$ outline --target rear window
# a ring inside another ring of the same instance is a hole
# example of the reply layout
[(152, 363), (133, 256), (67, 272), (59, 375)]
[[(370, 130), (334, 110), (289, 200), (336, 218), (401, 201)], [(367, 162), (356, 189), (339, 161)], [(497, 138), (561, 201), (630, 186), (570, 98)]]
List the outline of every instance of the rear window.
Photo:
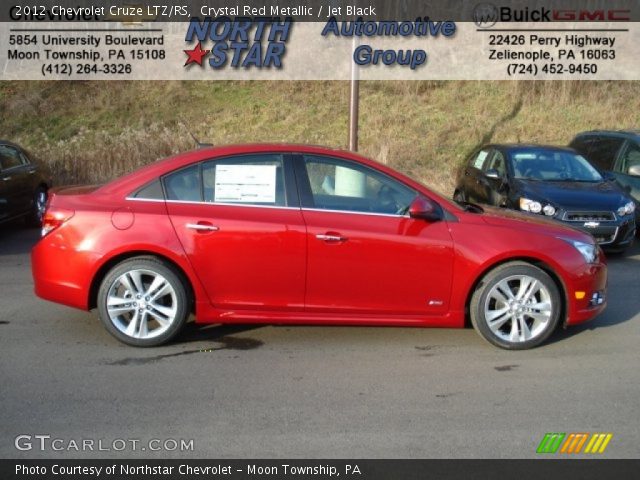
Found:
[(134, 198), (156, 200), (163, 200), (164, 196), (161, 184), (159, 180), (154, 181), (141, 189), (135, 193)]

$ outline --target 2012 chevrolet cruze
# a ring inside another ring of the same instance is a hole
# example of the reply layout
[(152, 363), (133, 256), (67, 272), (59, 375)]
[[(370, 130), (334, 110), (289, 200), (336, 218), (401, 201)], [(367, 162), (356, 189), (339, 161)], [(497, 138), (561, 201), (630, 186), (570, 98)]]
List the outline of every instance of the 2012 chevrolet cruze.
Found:
[(284, 145), (249, 145), (201, 149), (161, 161), (100, 187), (91, 186), (60, 189), (51, 193), (42, 228), (43, 237), (31, 252), (36, 294), (43, 298), (85, 310), (96, 309), (107, 330), (122, 342), (137, 346), (157, 346), (176, 336), (192, 312), (197, 323), (289, 323), (463, 327), (468, 318), (481, 336), (493, 344), (508, 349), (526, 349), (540, 344), (560, 325), (578, 324), (594, 317), (604, 309), (607, 269), (600, 249), (588, 234), (539, 218), (491, 208), (455, 204), (392, 169), (353, 153), (312, 146)]

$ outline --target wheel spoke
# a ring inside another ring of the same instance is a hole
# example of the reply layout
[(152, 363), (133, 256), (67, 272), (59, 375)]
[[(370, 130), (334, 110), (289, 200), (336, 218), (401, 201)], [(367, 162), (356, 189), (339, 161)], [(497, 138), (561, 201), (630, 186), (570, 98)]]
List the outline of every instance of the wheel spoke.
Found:
[(537, 302), (539, 303), (528, 304), (527, 307), (534, 311), (536, 311), (539, 313), (543, 313), (550, 314), (552, 309), (550, 302)]
[(126, 334), (131, 337), (135, 337), (136, 332), (138, 329), (138, 324), (140, 316), (138, 310), (136, 310), (129, 323), (125, 331)]
[(120, 284), (129, 292), (134, 296), (136, 292), (135, 288), (130, 281), (127, 274), (123, 274), (119, 279)]
[(150, 301), (154, 303), (157, 299), (161, 298), (166, 295), (171, 293), (173, 290), (171, 286), (168, 282), (165, 281), (165, 282), (162, 286), (156, 293), (152, 295)]
[(136, 335), (137, 338), (145, 338), (147, 337), (149, 333), (148, 328), (148, 322), (147, 318), (148, 316), (146, 311), (145, 311), (140, 314), (140, 320), (139, 324), (140, 324), (137, 332)]
[(516, 318), (512, 318), (511, 327), (509, 338), (511, 342), (517, 342), (519, 338), (519, 335), (518, 322)]
[(137, 270), (133, 270), (128, 273), (128, 277), (132, 280), (135, 287), (135, 293), (139, 294), (143, 294), (144, 293), (144, 289), (141, 277), (141, 272)]
[(156, 291), (160, 289), (161, 287), (164, 288), (167, 284), (166, 280), (161, 276), (157, 275), (154, 279), (151, 284), (148, 288), (145, 293), (145, 296), (149, 296), (153, 295)]
[(502, 317), (494, 321), (489, 323), (489, 326), (494, 333), (498, 333), (503, 325), (509, 320), (513, 321), (513, 316), (509, 314), (510, 315), (505, 315)]
[(498, 319), (509, 311), (509, 307), (503, 307), (505, 308), (490, 311), (486, 314), (486, 318), (488, 322), (492, 322)]
[(550, 318), (550, 312), (527, 312), (526, 315), (537, 321), (544, 322), (548, 321)]
[(163, 315), (159, 312), (153, 309), (153, 306), (152, 309), (148, 311), (149, 314), (153, 316), (162, 327), (166, 327), (170, 325), (170, 319)]
[(520, 341), (526, 341), (530, 339), (531, 337), (531, 332), (523, 316), (519, 316), (518, 320), (520, 332)]
[(165, 319), (170, 320), (172, 319), (176, 312), (176, 311), (175, 307), (167, 307), (153, 303), (152, 302), (151, 307), (151, 308), (165, 317)]
[(511, 289), (511, 288), (506, 280), (502, 280), (504, 281), (499, 282), (496, 287), (496, 292), (502, 295), (506, 304), (508, 300), (514, 300), (515, 298)]

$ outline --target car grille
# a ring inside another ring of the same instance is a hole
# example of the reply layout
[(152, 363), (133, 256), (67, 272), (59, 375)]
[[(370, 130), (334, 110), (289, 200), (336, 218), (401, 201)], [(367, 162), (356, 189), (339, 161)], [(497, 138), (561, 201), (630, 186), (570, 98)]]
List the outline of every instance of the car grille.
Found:
[(615, 221), (616, 219), (614, 212), (565, 212), (563, 219), (570, 222), (585, 222), (594, 221), (598, 222), (603, 221)]

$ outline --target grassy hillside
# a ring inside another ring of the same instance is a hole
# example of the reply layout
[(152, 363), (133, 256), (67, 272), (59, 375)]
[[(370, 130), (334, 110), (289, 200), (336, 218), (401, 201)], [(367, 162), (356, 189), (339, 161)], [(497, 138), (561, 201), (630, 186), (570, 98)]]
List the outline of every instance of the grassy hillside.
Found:
[[(59, 183), (102, 182), (153, 160), (195, 147), (189, 131), (203, 141), (217, 144), (272, 141), (321, 144), (345, 148), (347, 141), (349, 83), (343, 82), (0, 82), (1, 137), (16, 141), (50, 164)], [(566, 144), (577, 131), (596, 128), (626, 128), (640, 126), (640, 82), (362, 82), (361, 87), (360, 152), (393, 166), (447, 194), (451, 194), (455, 169), (474, 147), (485, 142), (538, 142)]]

